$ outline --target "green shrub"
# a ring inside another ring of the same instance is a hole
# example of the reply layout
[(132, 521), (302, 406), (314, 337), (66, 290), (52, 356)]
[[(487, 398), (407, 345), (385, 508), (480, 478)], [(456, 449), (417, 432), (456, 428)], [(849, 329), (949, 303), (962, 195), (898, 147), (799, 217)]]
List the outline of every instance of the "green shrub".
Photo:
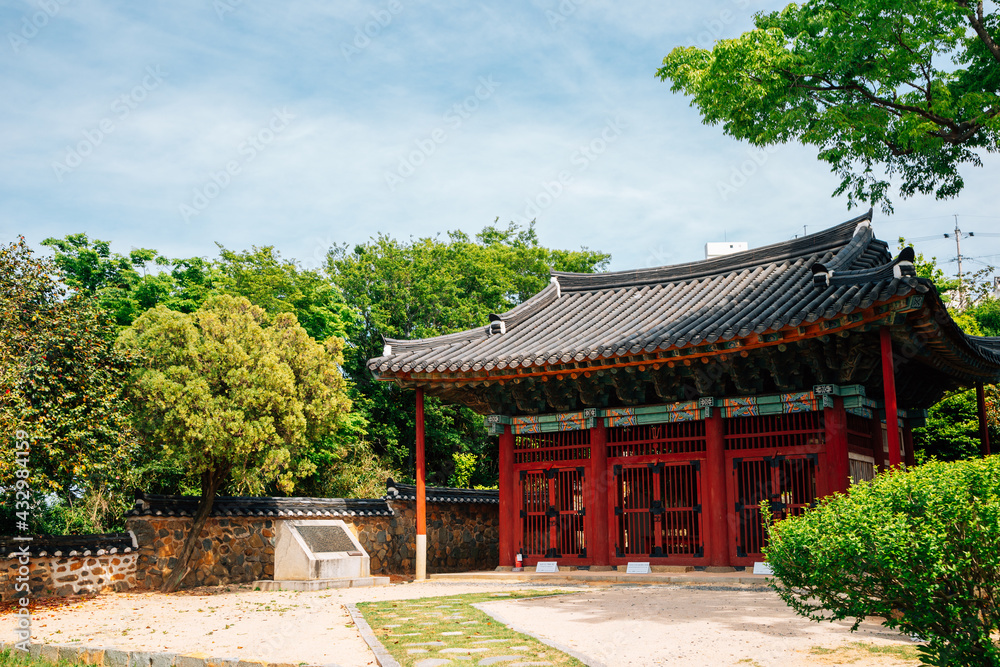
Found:
[(886, 626), (920, 637), (926, 644), (920, 648), (924, 664), (958, 666), (1000, 666), (1000, 649), (989, 636), (998, 628), (998, 579), (1000, 575), (1000, 457), (947, 463), (937, 462), (877, 476), (872, 482), (853, 486), (849, 495), (834, 495), (803, 515), (769, 525), (769, 543), (764, 552), (775, 574), (774, 589), (798, 613), (815, 621), (855, 619), (854, 629), (868, 616), (882, 617)]

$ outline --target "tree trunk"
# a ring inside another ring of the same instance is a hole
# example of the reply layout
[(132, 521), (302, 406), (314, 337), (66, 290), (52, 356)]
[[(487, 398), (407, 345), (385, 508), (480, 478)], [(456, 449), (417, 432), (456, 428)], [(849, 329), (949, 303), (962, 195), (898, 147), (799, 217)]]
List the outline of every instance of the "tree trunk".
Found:
[(189, 562), (198, 542), (201, 532), (210, 516), (217, 490), (226, 473), (211, 469), (202, 474), (202, 492), (192, 525), (185, 539), (184, 545), (176, 566), (165, 579), (161, 591), (165, 593), (175, 592), (191, 569)]

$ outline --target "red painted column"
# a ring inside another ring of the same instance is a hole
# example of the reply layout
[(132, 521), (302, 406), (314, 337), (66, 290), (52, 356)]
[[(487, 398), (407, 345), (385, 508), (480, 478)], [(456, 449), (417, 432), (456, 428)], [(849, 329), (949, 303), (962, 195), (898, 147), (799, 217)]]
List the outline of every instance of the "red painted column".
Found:
[(991, 453), (987, 418), (984, 387), (982, 382), (976, 384), (979, 428), (981, 443), (981, 452), (983, 456), (987, 456)]
[(595, 420), (595, 426), (590, 429), (591, 457), (591, 468), (588, 485), (591, 490), (591, 506), (586, 509), (590, 530), (587, 534), (587, 544), (588, 554), (593, 560), (594, 565), (610, 565), (610, 558), (608, 517), (609, 509), (609, 497), (612, 487), (607, 466), (607, 431), (603, 417), (598, 416)]
[(889, 453), (888, 454), (888, 463), (891, 468), (901, 464), (898, 416), (898, 410), (896, 396), (892, 349), (891, 336), (889, 328), (884, 326), (880, 330), (881, 353), (884, 389), (884, 400)]
[(904, 459), (907, 468), (912, 468), (915, 464), (912, 429), (909, 423), (905, 423), (903, 431)]
[(843, 399), (837, 395), (833, 398), (834, 406), (824, 409), (824, 422), (828, 488), (828, 493), (847, 492), (850, 485), (849, 449), (848, 445), (846, 415)]
[(702, 476), (703, 490), (703, 513), (707, 535), (706, 553), (708, 566), (721, 567), (729, 566), (729, 526), (731, 521), (735, 526), (735, 508), (727, 502), (724, 432), (724, 427), (720, 408), (713, 407), (711, 416), (705, 420), (706, 438), (706, 460)]
[(499, 439), (498, 461), (499, 465), (499, 566), (514, 566), (517, 549), (517, 526), (518, 496), (515, 492), (516, 484), (513, 466), (514, 459), (513, 450), (513, 434), (510, 425), (505, 425)]
[(426, 579), (426, 503), (425, 480), (425, 440), (424, 417), (424, 402), (423, 389), (419, 387), (416, 391), (416, 551), (415, 580)]

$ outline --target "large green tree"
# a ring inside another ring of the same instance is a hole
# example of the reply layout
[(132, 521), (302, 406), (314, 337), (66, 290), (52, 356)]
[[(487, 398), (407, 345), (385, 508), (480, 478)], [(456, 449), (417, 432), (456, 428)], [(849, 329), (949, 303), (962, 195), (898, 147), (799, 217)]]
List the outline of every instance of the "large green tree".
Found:
[[(504, 312), (543, 289), (549, 281), (549, 270), (588, 272), (605, 268), (610, 256), (584, 248), (578, 251), (554, 250), (540, 246), (533, 224), (523, 228), (512, 224), (506, 227), (488, 226), (473, 238), (461, 232), (450, 232), (446, 238), (425, 238), (401, 241), (382, 234), (356, 247), (337, 246), (329, 254), (328, 271), (350, 305), (360, 313), (361, 322), (345, 355), (345, 369), (355, 383), (355, 405), (369, 422), (368, 438), (377, 453), (388, 455), (393, 466), (411, 471), (410, 449), (414, 439), (414, 393), (373, 379), (365, 361), (382, 353), (384, 337), (406, 339), (433, 336), (485, 325), (490, 313)], [(458, 481), (493, 485), (497, 474), (494, 448), (484, 432), (482, 417), (463, 407), (443, 404), (430, 397), (425, 403), (428, 478), (438, 485)], [(469, 475), (469, 453), (477, 457), (475, 472)]]
[(83, 233), (69, 235), (62, 239), (48, 238), (42, 244), (54, 248), (54, 260), (68, 285), (82, 293), (92, 295), (113, 314), (119, 325), (127, 326), (148, 309), (160, 305), (185, 313), (193, 312), (213, 294), (227, 294), (245, 297), (271, 314), (285, 312), (294, 313), (298, 321), (314, 339), (323, 340), (331, 336), (346, 337), (356, 318), (336, 288), (319, 272), (302, 269), (296, 262), (284, 259), (272, 246), (254, 247), (250, 250), (237, 252), (220, 245), (217, 259), (198, 258), (170, 259), (151, 249), (135, 249), (126, 256), (112, 251), (108, 241), (91, 240)]
[(350, 410), (346, 383), (340, 371), (343, 340), (332, 336), (323, 345), (311, 338), (292, 313), (280, 313), (272, 318), (245, 298), (223, 295), (210, 298), (193, 314), (185, 314), (160, 306), (147, 311), (121, 333), (119, 348), (141, 359), (132, 381), (131, 392), (139, 429), (147, 440), (163, 448), (163, 456), (174, 461), (200, 481), (200, 501), (178, 562), (164, 583), (164, 590), (174, 590), (188, 574), (188, 563), (210, 513), (216, 493), (227, 482), (236, 491), (260, 494), (271, 482), (289, 494), (299, 479), (316, 471), (306, 452), (312, 444), (335, 431), (342, 416)]
[(776, 12), (756, 14), (755, 29), (738, 37), (718, 41), (712, 49), (677, 47), (665, 58), (657, 76), (672, 83), (672, 89), (689, 95), (707, 124), (722, 124), (726, 134), (760, 147), (795, 141), (814, 147), (842, 181), (834, 194), (846, 193), (851, 203), (881, 202), (885, 210), (891, 210), (892, 178), (896, 178), (903, 198), (919, 193), (948, 198), (956, 196), (965, 184), (959, 169), (966, 165), (981, 166), (983, 154), (998, 152), (1000, 135), (1000, 21), (995, 4), (960, 0), (808, 0)]
[[(79, 294), (71, 296), (55, 278), (55, 268), (49, 260), (35, 256), (23, 239), (0, 248), (0, 432), (4, 443), (0, 451), (0, 489), (10, 489), (15, 473), (13, 440), (15, 431), (26, 431), (30, 445), (30, 487), (35, 501), (29, 510), (31, 528), (37, 531), (74, 529), (105, 531), (127, 502), (128, 482), (127, 464), (137, 452), (137, 437), (129, 422), (128, 406), (122, 388), (133, 361), (128, 354), (113, 349), (115, 326), (93, 300)], [(64, 510), (71, 510), (89, 501), (97, 501), (89, 521), (77, 526), (44, 526), (45, 511), (38, 500), (56, 497)], [(13, 529), (13, 499), (5, 497), (3, 519), (7, 533)]]

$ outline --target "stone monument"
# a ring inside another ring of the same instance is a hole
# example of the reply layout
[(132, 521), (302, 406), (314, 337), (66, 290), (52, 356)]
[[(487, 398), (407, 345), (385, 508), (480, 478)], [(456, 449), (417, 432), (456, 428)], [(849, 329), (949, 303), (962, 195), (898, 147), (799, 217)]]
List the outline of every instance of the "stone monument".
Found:
[(318, 590), (328, 588), (388, 585), (389, 577), (372, 577), (370, 573), (370, 558), (345, 522), (340, 520), (279, 520), (274, 522), (276, 529), (274, 559), (274, 581), (262, 580), (254, 583), (263, 590)]

